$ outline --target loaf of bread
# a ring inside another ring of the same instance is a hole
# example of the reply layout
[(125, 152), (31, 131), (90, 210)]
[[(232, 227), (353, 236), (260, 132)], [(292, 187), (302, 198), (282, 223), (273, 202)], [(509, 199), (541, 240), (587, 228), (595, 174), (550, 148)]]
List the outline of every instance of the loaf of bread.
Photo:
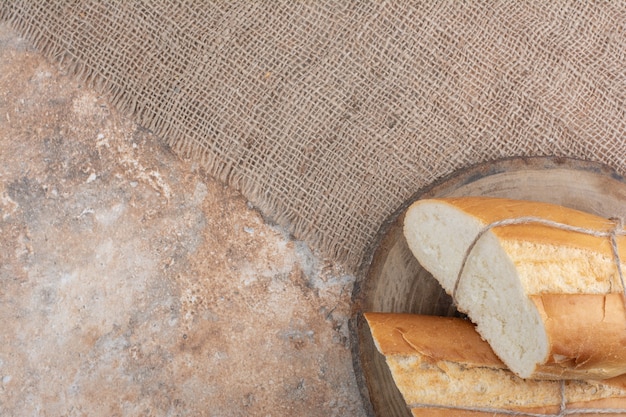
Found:
[(387, 313), (364, 313), (376, 347), (385, 357), (397, 386), (414, 416), (461, 416), (482, 417), (502, 415), (604, 415), (624, 415), (626, 411), (626, 377), (622, 376), (605, 381), (559, 380), (533, 380), (519, 378), (507, 369), (477, 332), (471, 322), (459, 318)]
[(429, 271), (453, 298), (458, 310), (467, 314), (476, 325), (478, 331), (508, 368), (521, 378), (604, 379), (626, 373), (626, 315), (621, 271), (626, 271), (626, 237), (615, 221), (552, 204), (481, 197), (418, 200), (405, 213), (404, 232), (409, 247), (421, 265)]

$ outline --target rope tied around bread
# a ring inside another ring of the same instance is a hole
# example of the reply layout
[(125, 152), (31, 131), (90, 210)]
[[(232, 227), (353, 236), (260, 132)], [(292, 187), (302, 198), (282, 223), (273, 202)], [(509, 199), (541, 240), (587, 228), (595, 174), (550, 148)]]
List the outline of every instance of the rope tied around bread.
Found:
[[(452, 297), (455, 303), (457, 291), (467, 262), (474, 248), (482, 237), (493, 228), (506, 226), (526, 224), (537, 224), (557, 228), (561, 230), (585, 234), (597, 237), (609, 239), (613, 257), (622, 288), (622, 295), (626, 305), (626, 287), (617, 244), (616, 237), (626, 235), (623, 225), (623, 218), (609, 218), (615, 224), (609, 231), (601, 231), (580, 227), (532, 216), (525, 216), (516, 218), (505, 219), (491, 223), (482, 228), (468, 247), (463, 258), (452, 293)], [(560, 389), (561, 397), (559, 414), (546, 414), (528, 413), (510, 410), (475, 407), (462, 408), (463, 410), (470, 411), (484, 412), (515, 416), (540, 417), (561, 417), (572, 414), (626, 414), (626, 409), (567, 409), (565, 393), (565, 382), (561, 381)], [(426, 407), (426, 404), (415, 404), (411, 407)]]
[[(536, 224), (556, 228), (565, 231), (580, 233), (598, 237), (605, 237), (609, 239), (616, 268), (622, 288), (622, 295), (626, 305), (626, 287), (616, 240), (616, 236), (622, 236), (626, 235), (623, 225), (623, 218), (613, 217), (608, 219), (614, 223), (614, 227), (607, 231), (601, 231), (575, 226), (538, 217), (530, 216), (512, 218), (496, 221), (491, 223), (482, 228), (468, 247), (464, 255), (455, 283), (452, 293), (453, 300), (456, 304), (457, 296), (457, 292), (466, 264), (474, 248), (482, 237), (493, 228), (506, 226), (526, 224)], [(608, 284), (612, 285), (612, 281)]]

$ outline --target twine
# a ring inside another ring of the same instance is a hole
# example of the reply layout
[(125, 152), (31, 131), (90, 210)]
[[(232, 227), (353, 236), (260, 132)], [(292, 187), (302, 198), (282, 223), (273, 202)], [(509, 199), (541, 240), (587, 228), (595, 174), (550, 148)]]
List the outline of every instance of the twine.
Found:
[[(456, 297), (459, 285), (467, 262), (474, 248), (483, 235), (492, 229), (496, 227), (534, 223), (555, 228), (566, 231), (580, 233), (596, 237), (605, 237), (609, 238), (613, 257), (622, 287), (622, 294), (626, 305), (626, 287), (616, 240), (616, 236), (621, 236), (626, 235), (626, 231), (623, 228), (623, 220), (619, 218), (608, 219), (614, 222), (614, 226), (611, 230), (604, 232), (586, 228), (574, 226), (533, 216), (525, 216), (523, 217), (506, 219), (490, 223), (483, 228), (479, 232), (466, 250), (461, 266), (457, 276), (452, 294), (452, 297), (456, 305)], [(608, 284), (612, 285), (612, 281)]]
[[(623, 221), (619, 218), (609, 218), (615, 225), (611, 230), (604, 232), (586, 228), (574, 226), (537, 217), (527, 216), (523, 217), (500, 220), (489, 224), (480, 231), (467, 249), (463, 259), (461, 267), (457, 277), (452, 295), (456, 304), (456, 295), (466, 263), (474, 248), (483, 235), (495, 227), (533, 223), (556, 228), (563, 230), (599, 237), (609, 238), (613, 257), (622, 287), (622, 294), (626, 304), (626, 289), (616, 240), (616, 236), (624, 236), (626, 232), (623, 228)], [(530, 413), (511, 410), (485, 407), (459, 407), (428, 404), (414, 404), (409, 407), (413, 408), (439, 407), (443, 408), (516, 416), (535, 417), (561, 417), (573, 414), (626, 414), (626, 409), (610, 409), (606, 408), (600, 409), (591, 408), (585, 409), (567, 409), (566, 402), (564, 381), (561, 380), (559, 414), (546, 414)]]

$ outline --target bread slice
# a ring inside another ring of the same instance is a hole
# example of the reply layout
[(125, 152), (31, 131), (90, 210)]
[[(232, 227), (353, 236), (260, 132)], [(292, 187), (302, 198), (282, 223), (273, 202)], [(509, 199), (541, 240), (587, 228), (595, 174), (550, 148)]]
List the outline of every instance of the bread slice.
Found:
[[(602, 379), (626, 373), (626, 312), (624, 308), (623, 289), (617, 259), (626, 260), (626, 237), (618, 233), (614, 237), (619, 257), (615, 257), (611, 234), (616, 228), (615, 222), (600, 217), (552, 204), (481, 197), (418, 200), (405, 213), (404, 232), (409, 247), (421, 265), (429, 271), (453, 298), (459, 311), (466, 313), (477, 326), (478, 331), (508, 368), (522, 378), (593, 378)], [(619, 262), (622, 271), (626, 271), (625, 263)]]
[(507, 369), (477, 332), (471, 322), (458, 318), (390, 313), (364, 313), (376, 347), (385, 357), (395, 382), (405, 401), (415, 416), (437, 415), (482, 417), (518, 413), (522, 415), (592, 415), (591, 411), (626, 413), (626, 377), (622, 376), (608, 381), (552, 380), (533, 380), (519, 378)]

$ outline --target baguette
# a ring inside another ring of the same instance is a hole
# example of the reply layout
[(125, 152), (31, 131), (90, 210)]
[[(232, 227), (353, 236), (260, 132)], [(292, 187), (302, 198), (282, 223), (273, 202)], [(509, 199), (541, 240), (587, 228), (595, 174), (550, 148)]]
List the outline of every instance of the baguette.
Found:
[(616, 416), (626, 414), (626, 377), (622, 376), (607, 381), (557, 380), (532, 380), (519, 378), (506, 368), (487, 343), (479, 335), (471, 322), (457, 318), (389, 313), (364, 313), (378, 351), (384, 355), (397, 387), (414, 416), (434, 415), (480, 417), (503, 415), (581, 415), (588, 416), (613, 411)]
[(477, 326), (478, 331), (508, 368), (521, 378), (604, 379), (626, 373), (626, 317), (621, 270), (626, 271), (626, 239), (613, 221), (556, 205), (535, 202), (479, 197), (418, 200), (405, 212), (404, 233), (409, 247), (421, 265), (429, 271), (453, 298), (458, 310), (468, 315)]

